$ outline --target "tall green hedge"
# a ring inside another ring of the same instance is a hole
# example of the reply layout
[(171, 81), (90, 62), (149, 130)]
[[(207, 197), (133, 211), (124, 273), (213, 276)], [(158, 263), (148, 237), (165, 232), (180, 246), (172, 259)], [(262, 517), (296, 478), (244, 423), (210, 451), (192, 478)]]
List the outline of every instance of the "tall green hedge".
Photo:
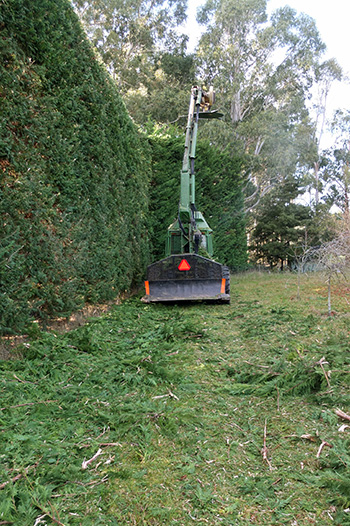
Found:
[(31, 318), (67, 314), (87, 301), (101, 301), (110, 299), (139, 280), (149, 259), (147, 224), (148, 218), (148, 182), (150, 165), (146, 148), (140, 139), (112, 82), (92, 50), (84, 34), (68, 0), (7, 0), (0, 4), (0, 314), (1, 333), (22, 331)]
[[(214, 258), (227, 265), (233, 270), (241, 270), (245, 268), (247, 263), (247, 246), (245, 230), (245, 220), (243, 210), (243, 197), (240, 176), (242, 169), (243, 160), (240, 156), (234, 157), (218, 150), (206, 142), (199, 141), (197, 145), (195, 166), (196, 174), (196, 206), (202, 213), (214, 232)], [(184, 149), (184, 138), (174, 132), (164, 136), (160, 134), (153, 136), (150, 140), (152, 151), (152, 177), (150, 189), (150, 204), (153, 247), (153, 260), (164, 257), (165, 242), (167, 227), (176, 219), (180, 194), (180, 173)]]

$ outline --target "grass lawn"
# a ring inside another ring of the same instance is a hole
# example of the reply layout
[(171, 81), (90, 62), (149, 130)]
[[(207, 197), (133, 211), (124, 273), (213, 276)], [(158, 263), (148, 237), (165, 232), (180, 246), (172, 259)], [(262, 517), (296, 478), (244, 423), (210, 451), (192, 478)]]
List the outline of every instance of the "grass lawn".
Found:
[(103, 317), (90, 320), (85, 326), (65, 334), (41, 333), (20, 348), (19, 358), (1, 362), (0, 523), (22, 526), (57, 525), (210, 525), (350, 525), (350, 422), (339, 417), (335, 410), (350, 414), (350, 289), (341, 282), (333, 284), (332, 299), (333, 316), (327, 316), (327, 289), (323, 278), (317, 275), (303, 276), (298, 300), (295, 274), (255, 274), (231, 276), (231, 305), (212, 305), (200, 304), (180, 306), (144, 305), (137, 297), (114, 307)]

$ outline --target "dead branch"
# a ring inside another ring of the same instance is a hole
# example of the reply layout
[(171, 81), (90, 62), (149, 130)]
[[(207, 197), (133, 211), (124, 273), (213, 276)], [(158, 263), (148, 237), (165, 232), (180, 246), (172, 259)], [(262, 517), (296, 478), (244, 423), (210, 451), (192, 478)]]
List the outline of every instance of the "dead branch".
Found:
[(88, 465), (98, 458), (102, 453), (103, 452), (102, 449), (99, 449), (95, 454), (95, 455), (88, 460), (84, 460), (82, 463), (82, 469), (87, 469)]
[(240, 427), (240, 426), (233, 422), (227, 425), (232, 426), (234, 426), (239, 429), (242, 433), (246, 434), (246, 431)]
[(30, 384), (35, 385), (38, 383), (36, 382), (32, 382), (23, 380), (20, 378), (15, 374), (12, 376), (18, 381), (22, 383), (26, 383)]
[(243, 361), (243, 362), (248, 364), (249, 365), (260, 368), (269, 369), (269, 366), (255, 364), (250, 362), (246, 360)]
[(173, 393), (169, 390), (168, 389), (169, 395), (170, 397), (176, 399), (174, 400), (179, 400), (179, 398)]
[(324, 447), (326, 446), (332, 448), (334, 447), (329, 443), (325, 441), (322, 441), (322, 442), (318, 450), (316, 458), (320, 458), (320, 456)]
[(27, 474), (30, 469), (33, 469), (37, 467), (40, 461), (39, 461), (34, 464), (35, 465), (28, 466), (28, 467), (24, 469), (24, 472), (17, 475), (10, 480), (0, 484), (0, 490), (4, 489), (5, 488), (7, 484), (16, 482), (18, 480)]
[(14, 477), (9, 481), (7, 481), (1, 484), (0, 486), (0, 490), (5, 488), (6, 485), (10, 482), (14, 483), (15, 482), (21, 478), (22, 478), (23, 474), (20, 474)]
[(323, 372), (327, 382), (328, 387), (331, 388), (331, 387), (327, 373), (324, 368), (323, 365), (328, 363), (325, 359), (325, 357), (322, 357), (320, 361), (318, 363), (320, 366)]
[[(114, 446), (122, 447), (122, 444), (121, 444), (117, 442), (110, 442), (112, 443), (107, 442), (105, 443), (101, 443), (100, 442), (99, 447), (103, 447)], [(81, 444), (79, 445), (79, 449), (87, 448), (91, 448), (93, 444), (91, 443), (87, 443), (85, 444)]]
[(50, 502), (49, 502), (52, 512), (50, 513), (46, 510), (39, 504), (37, 500), (34, 500), (35, 504), (44, 514), (41, 518), (45, 517), (46, 516), (59, 526), (65, 526), (65, 524), (60, 521), (59, 518), (56, 517), (54, 513), (55, 511), (57, 514), (57, 509), (56, 511)]
[(304, 434), (300, 436), (300, 438), (308, 440), (315, 442), (316, 442), (316, 438), (313, 435), (309, 434)]
[(163, 395), (160, 395), (152, 397), (153, 400), (169, 397), (176, 399), (174, 400), (179, 400), (179, 398), (169, 390), (168, 389), (168, 393)]
[(94, 480), (87, 483), (84, 483), (80, 481), (73, 481), (73, 483), (81, 486), (86, 487), (90, 486), (93, 487), (97, 485), (101, 484), (107, 481), (108, 479), (108, 475), (105, 475), (102, 479), (98, 480)]
[(104, 429), (101, 434), (97, 436), (96, 439), (96, 440), (101, 437), (108, 431), (110, 431), (110, 427), (108, 425), (106, 429), (104, 426)]
[[(32, 406), (38, 404), (56, 403), (60, 402), (57, 400), (46, 400), (44, 401), (30, 402), (21, 404), (17, 404), (17, 405), (0, 408), (0, 411), (3, 411), (7, 409), (12, 409), (20, 407), (28, 406)], [(61, 409), (63, 409), (59, 406), (57, 406)]]
[(346, 413), (339, 409), (338, 408), (335, 412), (339, 417), (345, 420), (350, 421), (350, 415), (346, 414)]
[(35, 522), (33, 526), (37, 526), (42, 523), (42, 518), (43, 520), (46, 516), (46, 514), (43, 514), (36, 518)]
[(299, 435), (294, 434), (292, 435), (288, 435), (283, 438), (293, 438), (309, 440), (313, 442), (316, 442), (317, 440), (313, 435), (309, 434), (304, 434), (299, 436)]
[(267, 422), (265, 419), (264, 432), (263, 447), (261, 451), (263, 458), (263, 459), (268, 465), (270, 470), (272, 470), (273, 469), (271, 464), (268, 458), (268, 450), (266, 445), (267, 429)]
[(344, 424), (338, 429), (338, 432), (343, 432), (347, 429), (349, 428), (350, 430), (350, 425)]
[(93, 481), (93, 483), (86, 484), (89, 485), (91, 485), (89, 486), (94, 487), (101, 484), (105, 483), (108, 479), (108, 475), (105, 475), (101, 480), (97, 481)]
[(282, 479), (283, 478), (278, 478), (274, 483), (273, 481), (272, 486), (277, 485)]

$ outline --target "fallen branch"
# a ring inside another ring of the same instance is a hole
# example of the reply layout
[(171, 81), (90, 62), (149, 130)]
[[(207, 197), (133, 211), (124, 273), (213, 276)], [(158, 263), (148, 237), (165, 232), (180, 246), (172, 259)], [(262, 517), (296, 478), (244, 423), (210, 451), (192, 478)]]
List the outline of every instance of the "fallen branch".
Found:
[[(38, 404), (57, 403), (60, 401), (56, 400), (46, 400), (44, 401), (30, 402), (16, 405), (12, 406), (4, 407), (0, 408), (0, 411), (3, 411), (7, 409), (12, 409), (20, 407), (28, 406), (32, 406)], [(58, 407), (61, 409), (62, 409), (60, 406)]]
[(345, 420), (350, 421), (350, 415), (346, 414), (346, 413), (339, 409), (338, 408), (335, 412), (339, 417)]
[(43, 523), (43, 522), (42, 518), (43, 520), (46, 516), (46, 514), (42, 514), (44, 515), (41, 515), (38, 517), (37, 518), (35, 521), (34, 525), (32, 526), (37, 526), (42, 523)]
[(82, 469), (87, 469), (88, 465), (98, 458), (102, 453), (103, 452), (102, 449), (99, 449), (93, 457), (88, 460), (84, 460), (82, 463)]
[(269, 366), (255, 364), (250, 362), (246, 360), (243, 360), (243, 362), (248, 364), (249, 365), (260, 368), (269, 369)]
[(272, 486), (277, 485), (282, 479), (283, 478), (278, 478), (274, 483), (273, 481)]
[(170, 397), (176, 399), (174, 400), (179, 400), (179, 398), (173, 393), (169, 390), (169, 395)]
[(343, 432), (348, 428), (350, 428), (350, 425), (344, 424), (338, 429), (339, 432)]
[(311, 440), (311, 442), (317, 442), (317, 438), (313, 435), (308, 434), (304, 435), (287, 435), (283, 438), (303, 438), (305, 440)]
[(300, 438), (308, 440), (315, 442), (316, 442), (316, 438), (313, 435), (309, 434), (304, 434), (300, 436)]
[(322, 441), (322, 442), (318, 450), (316, 458), (320, 458), (320, 456), (324, 447), (326, 446), (332, 448), (333, 446), (329, 443), (325, 441)]
[(264, 434), (263, 447), (261, 451), (263, 458), (263, 459), (268, 465), (270, 470), (272, 470), (273, 469), (271, 464), (268, 458), (268, 450), (266, 445), (267, 427), (267, 422), (265, 419)]
[(97, 481), (93, 481), (85, 485), (88, 486), (94, 487), (96, 486), (105, 483), (107, 480), (108, 482), (108, 475), (105, 475), (102, 479)]
[(85, 487), (91, 486), (93, 487), (97, 485), (101, 484), (107, 481), (108, 479), (108, 475), (105, 475), (102, 479), (98, 480), (94, 480), (87, 483), (84, 483), (80, 481), (73, 481), (70, 483)]
[(240, 427), (240, 426), (233, 422), (232, 422), (229, 424), (227, 425), (234, 426), (239, 429), (242, 433), (246, 434), (246, 431)]
[(37, 500), (34, 500), (35, 505), (43, 512), (43, 515), (39, 518), (41, 519), (45, 517), (46, 516), (59, 526), (65, 526), (65, 524), (60, 521), (59, 518), (58, 519), (55, 515), (56, 512), (58, 514), (57, 510), (52, 506), (51, 502), (49, 502), (49, 504), (51, 508), (51, 513), (50, 513), (41, 506)]
[(325, 359), (325, 357), (322, 357), (320, 361), (318, 363), (320, 366), (323, 372), (327, 382), (328, 387), (331, 388), (331, 387), (327, 373), (324, 368), (323, 365), (328, 363)]
[(168, 389), (168, 393), (163, 395), (160, 395), (152, 397), (153, 400), (169, 397), (176, 399), (174, 400), (179, 400), (179, 398), (173, 393), (169, 390)]
[(22, 383), (26, 383), (30, 384), (35, 385), (38, 383), (36, 382), (32, 382), (23, 380), (20, 378), (15, 374), (12, 376), (18, 381)]
[(313, 442), (316, 442), (317, 440), (318, 439), (314, 436), (310, 434), (306, 434), (300, 435), (292, 434), (294, 435), (288, 435), (283, 438), (293, 438), (309, 440)]
[[(25, 475), (27, 475), (28, 471), (33, 468), (37, 467), (39, 463), (39, 461), (33, 465), (29, 466), (28, 467), (24, 469), (24, 472), (17, 475), (10, 480), (0, 484), (0, 490), (4, 489), (10, 482), (13, 483), (20, 479), (21, 478)], [(2, 524), (1, 522), (0, 524)]]

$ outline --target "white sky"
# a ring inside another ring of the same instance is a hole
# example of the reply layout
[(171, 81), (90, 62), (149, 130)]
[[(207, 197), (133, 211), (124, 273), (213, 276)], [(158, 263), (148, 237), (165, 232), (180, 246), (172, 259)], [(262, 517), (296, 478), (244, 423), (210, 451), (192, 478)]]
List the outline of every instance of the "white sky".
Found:
[[(344, 73), (350, 75), (350, 0), (268, 0), (268, 12), (270, 13), (276, 9), (283, 6), (288, 5), (298, 12), (302, 12), (314, 18), (322, 39), (327, 46), (327, 50), (324, 59), (334, 57), (343, 69)], [(331, 90), (328, 101), (328, 118), (330, 118), (334, 110), (339, 108), (350, 109), (350, 82), (343, 81), (334, 84)], [(206, 0), (189, 0), (189, 20), (184, 30), (190, 37), (189, 49), (194, 48), (198, 39), (201, 28), (196, 24), (195, 19), (197, 7), (204, 4)]]

